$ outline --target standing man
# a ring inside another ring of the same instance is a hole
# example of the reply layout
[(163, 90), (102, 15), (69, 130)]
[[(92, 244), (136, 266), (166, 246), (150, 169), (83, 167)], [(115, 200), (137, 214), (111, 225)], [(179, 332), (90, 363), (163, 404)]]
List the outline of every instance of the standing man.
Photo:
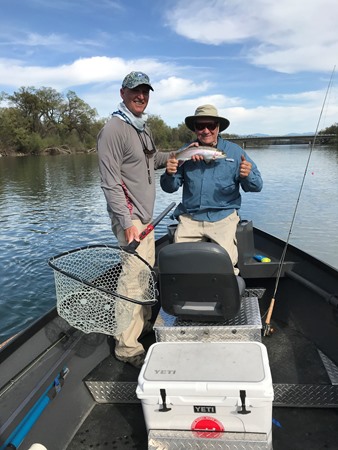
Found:
[[(101, 184), (107, 203), (107, 209), (111, 220), (113, 232), (117, 239), (120, 246), (124, 246), (135, 240), (140, 242), (139, 235), (152, 220), (155, 198), (155, 188), (154, 169), (166, 166), (167, 154), (157, 152), (151, 133), (146, 124), (147, 116), (144, 112), (148, 104), (150, 90), (154, 91), (146, 73), (134, 71), (125, 76), (120, 91), (122, 101), (118, 106), (118, 110), (113, 113), (111, 119), (107, 122), (98, 135), (97, 146), (101, 179)], [(131, 364), (135, 367), (140, 368), (144, 362), (145, 354), (144, 348), (138, 339), (143, 331), (150, 331), (151, 307), (133, 304), (133, 314), (131, 323), (127, 329), (115, 337), (115, 355), (118, 360)], [(155, 250), (154, 233), (151, 233), (141, 241), (136, 252), (153, 267), (155, 260)], [(116, 319), (118, 322), (118, 310)]]
[(203, 146), (214, 147), (224, 152), (225, 157), (209, 162), (204, 161), (200, 156), (194, 156), (194, 160), (187, 161), (182, 165), (178, 167), (178, 160), (173, 156), (168, 159), (165, 172), (161, 177), (161, 186), (164, 191), (170, 193), (177, 191), (183, 185), (182, 201), (174, 211), (174, 215), (179, 221), (174, 238), (175, 242), (191, 242), (209, 239), (225, 248), (233, 263), (235, 275), (240, 272), (236, 266), (238, 259), (236, 232), (239, 220), (238, 211), (241, 205), (240, 187), (246, 192), (260, 192), (263, 184), (260, 173), (256, 165), (241, 147), (236, 144), (222, 138), (219, 133), (227, 128), (230, 123), (226, 118), (219, 116), (216, 108), (212, 105), (202, 105), (197, 108), (194, 115), (185, 118), (185, 123), (188, 128), (196, 133), (197, 140), (185, 146)]

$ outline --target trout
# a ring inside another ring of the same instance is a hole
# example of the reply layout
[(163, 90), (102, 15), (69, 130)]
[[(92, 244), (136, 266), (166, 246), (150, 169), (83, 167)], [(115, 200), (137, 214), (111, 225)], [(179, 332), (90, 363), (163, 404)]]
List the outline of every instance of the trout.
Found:
[(216, 148), (205, 146), (190, 146), (192, 147), (187, 147), (183, 149), (172, 153), (173, 155), (180, 163), (179, 165), (183, 164), (186, 161), (191, 159), (193, 155), (198, 155), (203, 156), (204, 161), (209, 162), (216, 159), (225, 158), (226, 154), (222, 151)]

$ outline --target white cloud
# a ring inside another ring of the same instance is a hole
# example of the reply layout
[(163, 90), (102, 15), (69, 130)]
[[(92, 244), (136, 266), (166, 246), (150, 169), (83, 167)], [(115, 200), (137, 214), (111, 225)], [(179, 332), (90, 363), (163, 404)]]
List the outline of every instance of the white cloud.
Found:
[(5, 80), (7, 85), (15, 87), (31, 85), (36, 86), (47, 85), (57, 89), (64, 89), (74, 86), (79, 86), (91, 83), (100, 83), (105, 82), (110, 83), (115, 81), (120, 83), (126, 74), (133, 70), (141, 70), (149, 73), (166, 74), (171, 71), (170, 66), (150, 59), (143, 59), (127, 61), (117, 57), (113, 58), (102, 56), (77, 59), (72, 63), (53, 67), (35, 66), (30, 66), (23, 62), (15, 61), (4, 59), (0, 60), (0, 79)]
[[(272, 135), (281, 135), (295, 132), (300, 133), (315, 132), (320, 118), (321, 107), (317, 104), (311, 106), (307, 105), (283, 106), (268, 106), (266, 107), (260, 106), (250, 109), (242, 108), (230, 108), (226, 111), (231, 122), (229, 129), (229, 133), (243, 134), (264, 133)], [(323, 129), (337, 122), (338, 107), (331, 107), (329, 112), (325, 114), (319, 124), (319, 130)]]
[(182, 98), (189, 97), (193, 95), (199, 94), (208, 90), (213, 85), (207, 81), (204, 81), (198, 84), (192, 80), (185, 79), (172, 76), (168, 78), (162, 79), (157, 83), (154, 84), (154, 88), (156, 92), (156, 98), (163, 100), (175, 98)]
[(338, 19), (338, 10), (336, 0), (281, 0), (277, 1), (261, 0), (253, 0), (249, 2), (233, 0), (215, 0), (207, 2), (203, 0), (192, 0), (187, 4), (185, 0), (179, 0), (174, 8), (167, 12), (166, 17), (169, 26), (177, 33), (192, 40), (209, 45), (217, 45), (239, 43), (244, 45), (241, 54), (243, 58), (247, 58), (253, 64), (282, 72), (291, 73), (301, 70), (327, 71), (333, 68), (338, 49), (336, 26)]
[[(294, 132), (300, 133), (315, 132), (319, 120), (319, 131), (337, 122), (338, 112), (338, 104), (333, 97), (337, 98), (338, 92), (333, 92), (331, 98), (329, 107), (324, 108), (324, 115), (320, 118), (325, 92), (319, 91), (292, 95), (284, 95), (278, 96), (278, 106), (271, 101), (269, 106), (259, 106), (248, 108), (246, 99), (227, 97), (223, 95), (197, 96), (190, 99), (182, 98), (178, 100), (174, 95), (172, 102), (168, 99), (159, 101), (155, 92), (150, 100), (148, 112), (158, 115), (170, 126), (174, 127), (183, 122), (185, 117), (193, 114), (198, 105), (211, 104), (217, 105), (219, 114), (230, 120), (229, 133), (242, 134), (264, 133), (274, 135), (282, 135)], [(294, 101), (290, 104), (292, 97)]]
[(338, 54), (338, 42), (328, 45), (323, 44), (301, 47), (290, 47), (281, 49), (277, 49), (266, 46), (262, 46), (256, 47), (248, 57), (248, 59), (252, 64), (263, 67), (270, 68), (277, 71), (287, 73), (293, 73), (303, 71), (328, 71), (332, 70), (335, 64), (334, 58), (336, 58)]

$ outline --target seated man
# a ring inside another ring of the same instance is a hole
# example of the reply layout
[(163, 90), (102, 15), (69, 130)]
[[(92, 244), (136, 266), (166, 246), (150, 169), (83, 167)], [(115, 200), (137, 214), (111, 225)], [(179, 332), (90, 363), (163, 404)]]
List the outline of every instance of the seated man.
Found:
[[(229, 253), (236, 275), (240, 272), (236, 266), (238, 258), (236, 231), (239, 220), (238, 211), (241, 205), (240, 187), (246, 192), (260, 192), (263, 184), (260, 173), (256, 165), (241, 147), (236, 144), (222, 138), (219, 133), (227, 128), (230, 122), (226, 118), (219, 116), (216, 108), (210, 104), (197, 107), (195, 115), (184, 118), (188, 128), (196, 133), (197, 139), (184, 147), (196, 146), (196, 155), (181, 165), (175, 155), (171, 155), (167, 160), (166, 171), (161, 177), (161, 187), (166, 192), (171, 193), (176, 191), (183, 185), (183, 194), (182, 201), (174, 211), (174, 216), (179, 221), (174, 238), (174, 242), (194, 242), (209, 239), (223, 247)], [(198, 154), (198, 146), (206, 146), (220, 150), (224, 153), (223, 157), (208, 161), (204, 161)]]

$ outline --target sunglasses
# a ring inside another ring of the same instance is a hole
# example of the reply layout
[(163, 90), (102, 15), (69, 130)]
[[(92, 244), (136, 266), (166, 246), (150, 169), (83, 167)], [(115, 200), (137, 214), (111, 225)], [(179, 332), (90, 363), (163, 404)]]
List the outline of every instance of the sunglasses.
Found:
[(199, 131), (201, 131), (205, 129), (206, 128), (210, 131), (214, 131), (219, 124), (217, 123), (219, 122), (210, 122), (206, 123), (195, 123), (195, 129)]
[(156, 149), (155, 148), (149, 149), (147, 147), (143, 147), (143, 152), (147, 155), (151, 155), (155, 153), (156, 153)]
[[(146, 157), (146, 161), (148, 176), (148, 180), (149, 184), (152, 184), (151, 171), (150, 173), (149, 160), (150, 156), (156, 153), (156, 148), (153, 140), (151, 136), (146, 132), (147, 131), (141, 132), (137, 130), (137, 133), (139, 137), (140, 141), (142, 145), (143, 151)], [(144, 134), (149, 137), (152, 147), (151, 149), (148, 148)]]
[(152, 146), (152, 147), (150, 150), (148, 147), (145, 139), (142, 133), (138, 131), (138, 135), (142, 145), (143, 151), (145, 155), (151, 155), (157, 152), (152, 138), (148, 133), (144, 132), (150, 139)]

